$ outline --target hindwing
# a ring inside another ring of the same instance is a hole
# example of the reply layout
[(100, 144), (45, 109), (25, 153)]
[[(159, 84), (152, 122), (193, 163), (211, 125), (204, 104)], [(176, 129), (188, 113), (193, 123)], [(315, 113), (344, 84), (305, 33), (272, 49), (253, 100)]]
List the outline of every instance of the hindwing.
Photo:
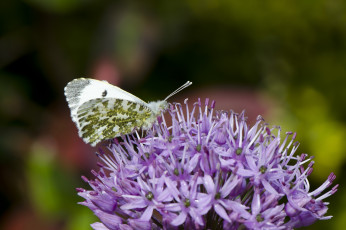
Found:
[(135, 128), (142, 127), (146, 120), (152, 116), (152, 110), (144, 104), (127, 100), (114, 98), (98, 98), (96, 99), (92, 99), (82, 104), (77, 110), (77, 126), (79, 130), (79, 135), (86, 143), (90, 143), (93, 147), (99, 142), (106, 139), (110, 139), (125, 134), (131, 133)]

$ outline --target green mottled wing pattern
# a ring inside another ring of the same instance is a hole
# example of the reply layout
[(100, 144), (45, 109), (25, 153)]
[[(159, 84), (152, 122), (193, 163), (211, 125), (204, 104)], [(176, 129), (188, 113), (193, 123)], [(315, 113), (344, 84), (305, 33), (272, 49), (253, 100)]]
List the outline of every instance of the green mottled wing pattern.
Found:
[(140, 127), (151, 117), (153, 113), (151, 109), (144, 104), (121, 99), (111, 98), (98, 98), (87, 101), (80, 106), (77, 111), (77, 116), (79, 135), (86, 142), (94, 146), (100, 141), (113, 138), (125, 134), (131, 133), (135, 128)]

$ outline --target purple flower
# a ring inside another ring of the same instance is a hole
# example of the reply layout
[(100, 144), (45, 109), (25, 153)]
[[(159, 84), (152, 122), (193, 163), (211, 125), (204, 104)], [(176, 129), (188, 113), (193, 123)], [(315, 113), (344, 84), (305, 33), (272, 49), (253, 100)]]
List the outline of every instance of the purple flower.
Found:
[(323, 194), (336, 177), (332, 172), (324, 184), (311, 192), (307, 177), (311, 174), (314, 161), (305, 154), (295, 155), (299, 144), (295, 142), (296, 134), (288, 132), (282, 141), (280, 127), (270, 128), (260, 116), (252, 127), (248, 126), (244, 113), (238, 114), (232, 112), (214, 111), (214, 102), (209, 106), (208, 98), (203, 107), (200, 100), (190, 108), (185, 99), (185, 105), (177, 104), (170, 105), (168, 112), (172, 125), (168, 126), (164, 116), (159, 117), (157, 122), (142, 139), (137, 132), (124, 136), (120, 142), (116, 139), (108, 149), (112, 154), (107, 154), (100, 150), (98, 155), (101, 160), (99, 172), (92, 171), (96, 179), (90, 180), (83, 178), (90, 186), (92, 190), (77, 189), (79, 195), (86, 200), (80, 203), (90, 208), (101, 221), (90, 225), (95, 229), (234, 229), (291, 229), (312, 224), (317, 220), (328, 219), (332, 216), (325, 216), (329, 204), (323, 200), (336, 192), (338, 185)]

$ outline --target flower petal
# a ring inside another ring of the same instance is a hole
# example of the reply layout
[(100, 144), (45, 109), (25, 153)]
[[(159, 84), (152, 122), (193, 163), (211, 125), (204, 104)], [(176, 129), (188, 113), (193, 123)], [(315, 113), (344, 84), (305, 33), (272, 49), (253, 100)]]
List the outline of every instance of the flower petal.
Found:
[(187, 215), (187, 213), (183, 212), (181, 212), (171, 223), (171, 225), (176, 226), (178, 226), (184, 223), (186, 219)]
[(226, 221), (231, 222), (231, 220), (228, 215), (224, 208), (220, 205), (219, 204), (215, 204), (214, 207), (215, 212), (220, 216)]

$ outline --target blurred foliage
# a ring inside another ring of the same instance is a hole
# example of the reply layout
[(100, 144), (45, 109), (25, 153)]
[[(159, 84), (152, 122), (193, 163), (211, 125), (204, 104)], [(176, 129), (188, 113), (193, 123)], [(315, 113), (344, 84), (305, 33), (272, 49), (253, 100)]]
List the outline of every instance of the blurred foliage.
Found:
[[(79, 178), (83, 174), (90, 175), (89, 171), (97, 165), (89, 156), (94, 150), (86, 148), (77, 136), (77, 132), (69, 117), (69, 112), (63, 96), (63, 87), (74, 78), (87, 76), (108, 80), (146, 100), (162, 98), (186, 80), (194, 81), (194, 86), (182, 93), (203, 87), (217, 90), (223, 87), (261, 93), (270, 107), (265, 116), (267, 123), (281, 125), (284, 131), (296, 131), (301, 144), (298, 150), (316, 156), (315, 170), (312, 176), (312, 187), (315, 188), (325, 180), (331, 171), (336, 172), (338, 183), (345, 173), (344, 165), (346, 152), (343, 145), (346, 135), (346, 89), (346, 3), (341, 0), (261, 0), (238, 1), (234, 0), (139, 1), (87, 0), (14, 0), (0, 2), (0, 128), (0, 157), (2, 186), (1, 195), (1, 221), (6, 229), (11, 229), (18, 210), (34, 210), (38, 227), (40, 221), (44, 222), (45, 229), (84, 229), (95, 219), (88, 209), (76, 204), (81, 198), (77, 197), (74, 187), (84, 186)], [(346, 223), (344, 206), (346, 195), (341, 189), (335, 196), (327, 200), (331, 202), (330, 214), (335, 216), (332, 220), (315, 223), (310, 229), (341, 229)], [(195, 95), (214, 99), (212, 95)], [(244, 104), (243, 109), (247, 108), (251, 104)]]
[(56, 222), (63, 220), (67, 222), (66, 229), (78, 230), (87, 229), (92, 220), (96, 221), (96, 219), (90, 211), (88, 212), (75, 204), (81, 199), (78, 199), (75, 190), (75, 186), (80, 184), (75, 177), (70, 177), (73, 173), (61, 166), (57, 164), (56, 153), (53, 149), (35, 142), (30, 153), (30, 157), (27, 161), (27, 169), (25, 170), (28, 174), (26, 176), (27, 178), (29, 199), (35, 209), (43, 218)]

